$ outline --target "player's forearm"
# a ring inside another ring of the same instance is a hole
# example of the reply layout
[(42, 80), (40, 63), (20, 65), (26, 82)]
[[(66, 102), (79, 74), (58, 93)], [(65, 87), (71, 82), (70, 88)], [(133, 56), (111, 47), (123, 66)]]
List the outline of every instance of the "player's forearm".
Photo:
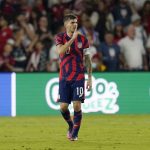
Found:
[(85, 63), (87, 71), (88, 77), (89, 78), (91, 78), (92, 74), (92, 64), (91, 59), (89, 55), (86, 55), (85, 58)]
[(59, 49), (57, 50), (58, 54), (64, 54), (70, 47), (74, 40), (72, 39), (71, 39), (63, 45), (62, 45), (56, 49)]
[(87, 68), (88, 79), (89, 78), (93, 77), (92, 76), (92, 65), (90, 64)]

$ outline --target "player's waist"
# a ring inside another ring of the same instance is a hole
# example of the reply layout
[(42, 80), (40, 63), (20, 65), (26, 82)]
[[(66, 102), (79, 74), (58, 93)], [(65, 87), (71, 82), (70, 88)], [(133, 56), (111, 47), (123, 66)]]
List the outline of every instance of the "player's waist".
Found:
[(60, 72), (60, 79), (64, 79), (68, 81), (75, 80), (75, 81), (78, 80), (76, 81), (84, 79), (84, 72), (79, 72), (81, 73), (77, 72), (73, 72), (73, 71), (70, 73), (66, 73)]

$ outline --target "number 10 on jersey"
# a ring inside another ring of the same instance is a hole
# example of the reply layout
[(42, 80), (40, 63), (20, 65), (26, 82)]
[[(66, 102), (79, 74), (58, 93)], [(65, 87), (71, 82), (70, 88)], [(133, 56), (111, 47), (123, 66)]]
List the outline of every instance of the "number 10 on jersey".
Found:
[(79, 97), (82, 97), (84, 93), (83, 87), (77, 87), (77, 95), (79, 95)]

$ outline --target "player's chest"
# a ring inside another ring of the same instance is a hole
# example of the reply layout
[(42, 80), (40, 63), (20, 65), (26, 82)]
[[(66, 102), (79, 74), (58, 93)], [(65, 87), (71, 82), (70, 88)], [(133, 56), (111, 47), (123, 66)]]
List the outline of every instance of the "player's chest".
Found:
[[(83, 53), (83, 45), (82, 41), (78, 40), (75, 40), (71, 45), (66, 52), (66, 54), (69, 54), (74, 53), (72, 54), (76, 53), (75, 54)], [(65, 39), (64, 42), (64, 44), (70, 40)]]
[[(83, 43), (83, 39), (79, 36), (78, 36), (71, 45), (70, 48), (75, 49), (83, 49), (84, 45)], [(67, 43), (66, 42), (70, 41), (71, 38), (67, 36), (64, 36), (63, 40), (63, 44)]]

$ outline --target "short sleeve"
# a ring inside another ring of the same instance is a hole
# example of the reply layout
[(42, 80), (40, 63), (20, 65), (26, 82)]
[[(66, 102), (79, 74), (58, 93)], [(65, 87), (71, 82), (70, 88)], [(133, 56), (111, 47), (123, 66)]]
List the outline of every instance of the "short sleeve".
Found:
[(83, 50), (85, 56), (86, 55), (90, 55), (91, 54), (90, 49), (91, 48), (86, 48)]
[(55, 37), (55, 42), (56, 46), (60, 44), (63, 44), (63, 38), (62, 34), (57, 34)]
[(90, 53), (89, 43), (87, 39), (85, 37), (84, 46), (84, 50), (83, 48), (84, 55), (90, 55), (91, 51)]

